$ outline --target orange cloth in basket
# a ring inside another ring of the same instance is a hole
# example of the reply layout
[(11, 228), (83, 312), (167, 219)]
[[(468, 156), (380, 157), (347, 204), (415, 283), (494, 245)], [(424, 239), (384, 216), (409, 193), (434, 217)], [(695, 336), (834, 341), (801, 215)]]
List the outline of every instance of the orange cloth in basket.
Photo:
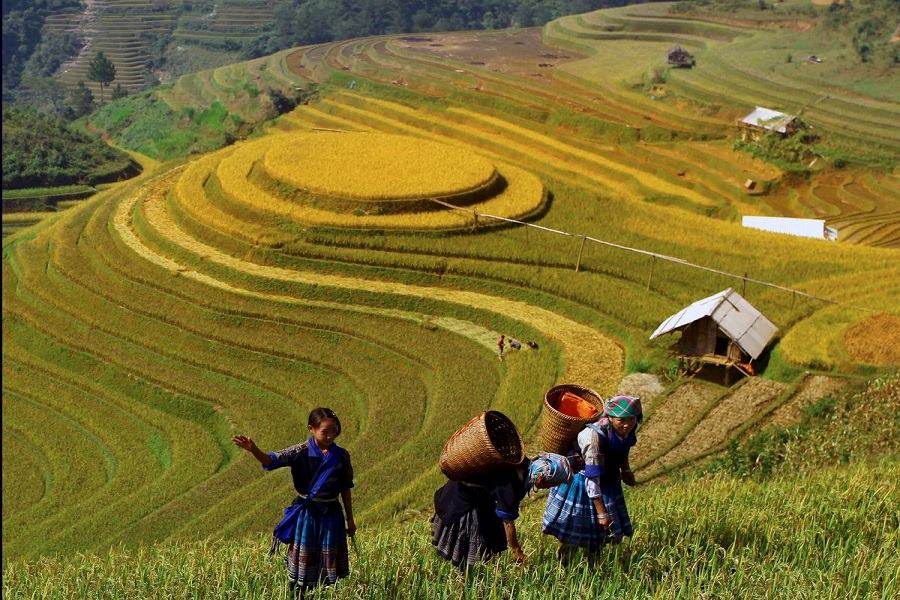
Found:
[(561, 412), (569, 416), (583, 418), (591, 418), (597, 415), (598, 411), (594, 405), (575, 394), (569, 392), (565, 392), (560, 399), (556, 408)]

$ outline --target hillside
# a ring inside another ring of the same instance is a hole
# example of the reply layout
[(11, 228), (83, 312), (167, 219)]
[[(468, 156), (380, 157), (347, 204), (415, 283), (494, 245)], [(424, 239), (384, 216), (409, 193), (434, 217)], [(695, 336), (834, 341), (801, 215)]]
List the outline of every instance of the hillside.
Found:
[[(5, 99), (11, 99), (23, 79), (26, 88), (34, 85), (33, 78), (52, 77), (68, 87), (86, 80), (89, 62), (99, 50), (112, 60), (117, 70), (116, 82), (132, 93), (188, 73), (229, 64), (248, 57), (257, 57), (298, 45), (383, 33), (497, 28), (541, 25), (555, 17), (611, 4), (604, 0), (580, 0), (574, 3), (557, 0), (495, 0), (461, 5), (430, 0), (414, 3), (363, 0), (351, 4), (306, 0), (295, 2), (284, 0), (205, 0), (187, 3), (168, 0), (41, 0), (35, 3), (7, 2), (3, 9), (4, 37), (3, 81)], [(87, 82), (96, 96), (100, 90), (95, 83)]]
[[(849, 465), (823, 459), (804, 472), (793, 450), (814, 447), (816, 433), (754, 438), (763, 427), (801, 422), (804, 410), (831, 396), (835, 423), (879, 423), (840, 404), (868, 385), (875, 402), (896, 402), (896, 385), (884, 377), (899, 365), (900, 105), (881, 96), (897, 75), (868, 73), (833, 85), (816, 72), (758, 50), (801, 34), (744, 18), (725, 22), (656, 2), (555, 19), (542, 29), (382, 35), (308, 45), (182, 77), (151, 92), (109, 103), (83, 125), (107, 133), (117, 145), (160, 158), (138, 177), (3, 239), (3, 549), (15, 581), (53, 581), (37, 562), (50, 554), (102, 553), (122, 546), (130, 583), (111, 583), (110, 595), (149, 595), (197, 578), (262, 596), (272, 589), (274, 567), (233, 546), (269, 530), (289, 494), (285, 477), (265, 475), (229, 442), (232, 434), (249, 434), (266, 450), (296, 443), (311, 407), (329, 405), (342, 417), (342, 443), (354, 456), (357, 520), (377, 527), (404, 540), (388, 567), (362, 566), (352, 586), (448, 596), (446, 569), (430, 559), (421, 523), (392, 524), (424, 514), (442, 477), (435, 464), (446, 438), (473, 415), (491, 407), (509, 414), (535, 453), (544, 392), (557, 382), (579, 382), (609, 397), (630, 373), (647, 372), (659, 381), (633, 461), (647, 496), (645, 534), (620, 551), (621, 569), (602, 581), (628, 594), (691, 597), (721, 584), (807, 596), (844, 597), (875, 569), (887, 591), (897, 589), (890, 520), (880, 502), (896, 495), (896, 426), (882, 428), (889, 443), (878, 447), (871, 429), (860, 430), (873, 460), (846, 448)], [(672, 337), (648, 339), (659, 323), (685, 306), (731, 286), (779, 327), (770, 351), (756, 365), (763, 374), (730, 384), (683, 375), (671, 353)], [(805, 146), (815, 159), (790, 161), (742, 150), (736, 120), (756, 104), (802, 112), (818, 135)], [(740, 227), (744, 214), (821, 218), (839, 230), (839, 242), (783, 236)], [(552, 546), (536, 539), (537, 506), (525, 515), (538, 564), (521, 597), (534, 597), (547, 576), (565, 588), (596, 585), (583, 570), (571, 579), (551, 565)], [(222, 537), (249, 588), (233, 580), (234, 561), (196, 570), (210, 536)], [(468, 593), (516, 585), (505, 565), (485, 574)], [(696, 51), (694, 69), (667, 69), (666, 51), (677, 43)], [(500, 334), (537, 343), (498, 361), (495, 343)], [(762, 445), (771, 479), (741, 481), (732, 476), (754, 473), (752, 453)], [(145, 562), (130, 563), (139, 545), (153, 547)], [(840, 493), (858, 512), (823, 501)]]
[[(795, 428), (771, 430), (791, 441), (786, 454), (776, 442), (755, 447), (781, 455), (764, 476), (757, 467), (749, 478), (720, 473), (628, 490), (628, 503), (636, 525), (636, 535), (628, 544), (604, 551), (595, 563), (582, 559), (566, 570), (558, 566), (555, 541), (539, 533), (545, 493), (528, 499), (517, 527), (530, 564), (517, 568), (506, 555), (465, 577), (435, 555), (430, 545), (426, 510), (399, 524), (360, 523), (349, 579), (313, 598), (517, 598), (528, 599), (586, 597), (647, 598), (698, 597), (783, 598), (811, 597), (827, 599), (890, 598), (900, 592), (895, 537), (899, 524), (894, 506), (900, 501), (897, 455), (900, 430), (897, 375), (836, 401), (819, 402)], [(266, 531), (244, 540), (162, 544), (135, 551), (120, 549), (105, 555), (62, 557), (8, 566), (4, 578), (5, 595), (40, 593), (44, 598), (167, 598), (184, 594), (184, 582), (190, 581), (193, 592), (203, 597), (288, 598), (279, 560), (267, 558)], [(851, 428), (835, 432), (835, 419), (845, 420)]]

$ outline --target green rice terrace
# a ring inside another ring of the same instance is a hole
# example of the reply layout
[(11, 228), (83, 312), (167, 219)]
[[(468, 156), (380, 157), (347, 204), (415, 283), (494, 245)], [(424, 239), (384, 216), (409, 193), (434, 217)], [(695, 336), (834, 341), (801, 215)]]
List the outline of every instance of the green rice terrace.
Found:
[[(357, 540), (349, 579), (311, 595), (326, 598), (894, 598), (900, 591), (898, 544), (900, 491), (900, 259), (900, 74), (866, 65), (852, 81), (839, 45), (819, 46), (813, 24), (828, 8), (787, 0), (763, 22), (653, 2), (564, 17), (538, 29), (380, 36), (307, 46), (182, 77), (146, 96), (177, 114), (198, 114), (214, 104), (256, 126), (232, 144), (200, 154), (156, 152), (166, 140), (118, 128), (111, 139), (141, 159), (143, 172), (56, 212), (3, 216), (3, 595), (12, 598), (287, 598), (282, 561), (266, 557), (271, 528), (293, 496), (286, 473), (265, 474), (229, 440), (250, 434), (264, 451), (300, 442), (311, 407), (331, 406), (344, 424), (339, 441), (354, 457)], [(489, 408), (508, 414), (536, 454), (544, 392), (561, 381), (586, 385), (605, 398), (619, 391), (643, 396), (646, 417), (630, 460), (640, 485), (627, 491), (635, 538), (566, 569), (556, 560), (556, 544), (539, 534), (544, 493), (528, 498), (518, 526), (530, 564), (517, 568), (506, 555), (465, 576), (434, 556), (427, 531), (433, 493), (445, 479), (436, 464), (445, 440), (471, 417)], [(691, 303), (732, 286), (779, 328), (758, 374), (729, 385), (680, 372), (668, 337), (648, 339), (662, 321)], [(814, 160), (788, 161), (740, 149), (737, 121), (758, 106), (799, 114), (815, 133)], [(838, 242), (808, 239), (742, 228), (739, 217), (749, 214), (823, 219), (838, 231)], [(259, 91), (265, 88), (317, 90), (286, 114), (264, 123)], [(665, 53), (676, 44), (689, 49), (697, 61), (692, 69), (668, 68)], [(496, 360), (499, 334), (537, 343)], [(239, 27), (242, 12), (215, 27)], [(820, 65), (799, 60), (813, 52), (826, 59)], [(102, 110), (85, 126), (103, 130)]]

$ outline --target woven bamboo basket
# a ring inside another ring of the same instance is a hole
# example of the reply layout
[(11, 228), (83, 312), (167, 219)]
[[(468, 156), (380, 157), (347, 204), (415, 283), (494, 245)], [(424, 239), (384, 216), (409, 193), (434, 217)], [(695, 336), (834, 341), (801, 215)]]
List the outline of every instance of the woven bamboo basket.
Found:
[[(541, 440), (541, 447), (543, 451), (566, 455), (578, 433), (589, 423), (597, 419), (602, 413), (603, 401), (599, 394), (589, 388), (575, 384), (562, 384), (550, 388), (545, 394), (540, 436)], [(597, 410), (597, 414), (589, 418), (573, 416), (561, 412), (557, 409), (560, 400), (566, 392), (572, 393), (594, 406)]]
[(442, 472), (451, 480), (461, 480), (502, 467), (519, 464), (524, 458), (523, 444), (517, 429), (510, 419), (498, 411), (487, 411), (471, 420), (451, 436), (445, 444), (440, 457), (439, 465)]

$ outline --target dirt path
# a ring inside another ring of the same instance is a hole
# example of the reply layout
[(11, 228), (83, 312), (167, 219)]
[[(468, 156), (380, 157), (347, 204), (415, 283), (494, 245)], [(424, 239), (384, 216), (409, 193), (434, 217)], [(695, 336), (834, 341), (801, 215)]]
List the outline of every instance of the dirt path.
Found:
[(238, 259), (189, 236), (175, 225), (165, 209), (165, 195), (180, 173), (180, 167), (150, 181), (135, 195), (120, 202), (114, 213), (114, 228), (128, 246), (142, 257), (166, 269), (213, 287), (235, 293), (291, 303), (304, 302), (288, 296), (261, 293), (239, 288), (191, 269), (153, 251), (141, 242), (131, 228), (131, 213), (137, 202), (143, 202), (147, 221), (158, 233), (174, 243), (212, 262), (249, 275), (284, 281), (405, 296), (421, 297), (463, 305), (500, 314), (526, 323), (542, 332), (562, 349), (565, 362), (564, 380), (588, 385), (604, 395), (613, 394), (619, 382), (624, 364), (623, 349), (610, 338), (587, 326), (545, 309), (515, 300), (469, 291), (369, 280), (255, 264)]
[(85, 9), (77, 16), (75, 26), (71, 32), (78, 36), (84, 43), (77, 55), (72, 59), (62, 64), (58, 69), (58, 73), (65, 73), (71, 68), (80, 62), (87, 61), (93, 42), (93, 37), (97, 32), (96, 26), (97, 22), (98, 4), (97, 0), (82, 0), (82, 4)]

